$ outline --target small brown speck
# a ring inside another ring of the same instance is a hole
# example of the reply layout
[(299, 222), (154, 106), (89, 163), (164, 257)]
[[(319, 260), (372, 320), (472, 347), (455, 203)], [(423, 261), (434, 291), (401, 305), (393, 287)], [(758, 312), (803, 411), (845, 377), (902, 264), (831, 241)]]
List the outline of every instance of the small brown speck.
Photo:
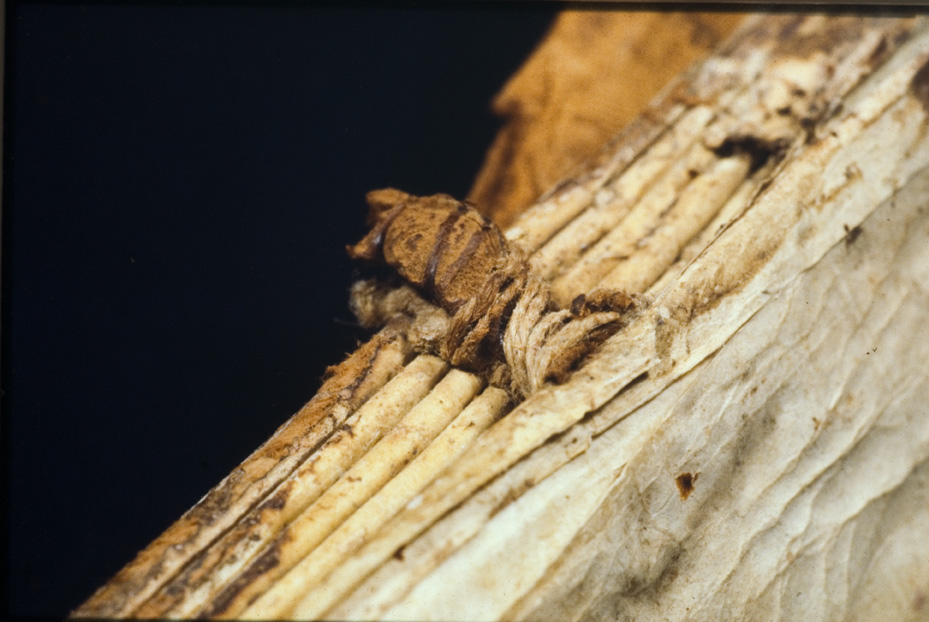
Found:
[(927, 595), (921, 591), (916, 593), (913, 600), (913, 610), (918, 612), (923, 610), (927, 602)]
[(266, 510), (276, 511), (280, 510), (285, 506), (287, 498), (287, 494), (282, 491), (274, 495), (262, 505), (262, 509), (268, 509)]
[(923, 107), (924, 109), (929, 110), (929, 62), (926, 62), (914, 75), (910, 85), (910, 89), (912, 93)]
[(679, 475), (675, 480), (681, 499), (685, 501), (694, 489), (694, 485), (700, 473), (694, 473), (686, 472)]
[(862, 229), (860, 226), (850, 227), (846, 224), (847, 225), (843, 225), (846, 232), (845, 241), (846, 247), (851, 246), (858, 238), (862, 234)]

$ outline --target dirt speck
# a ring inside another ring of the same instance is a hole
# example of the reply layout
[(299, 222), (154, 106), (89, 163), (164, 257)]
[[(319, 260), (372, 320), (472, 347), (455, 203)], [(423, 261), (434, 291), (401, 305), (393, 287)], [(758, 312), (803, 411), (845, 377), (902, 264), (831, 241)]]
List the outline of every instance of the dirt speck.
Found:
[(736, 155), (747, 155), (750, 159), (750, 173), (754, 173), (762, 167), (770, 160), (777, 162), (783, 159), (789, 146), (789, 141), (785, 139), (775, 140), (770, 140), (748, 134), (729, 136), (717, 147), (713, 151), (719, 158), (727, 158)]
[(913, 610), (918, 612), (922, 611), (926, 608), (927, 600), (927, 596), (923, 591), (918, 591), (914, 597), (912, 603)]
[(686, 500), (693, 491), (699, 475), (699, 473), (694, 473), (687, 472), (679, 474), (675, 480), (681, 499)]
[(850, 227), (846, 224), (844, 228), (846, 232), (845, 241), (846, 247), (853, 245), (863, 231), (860, 225), (858, 226)]
[(915, 74), (910, 84), (910, 89), (919, 102), (927, 113), (929, 113), (929, 61), (927, 61)]

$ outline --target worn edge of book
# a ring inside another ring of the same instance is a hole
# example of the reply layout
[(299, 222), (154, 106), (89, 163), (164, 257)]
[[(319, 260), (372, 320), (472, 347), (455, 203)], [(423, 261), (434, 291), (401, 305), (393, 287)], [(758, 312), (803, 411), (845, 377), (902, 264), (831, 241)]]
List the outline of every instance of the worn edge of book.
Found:
[[(190, 615), (367, 618), (517, 618), (604, 617), (674, 611), (678, 620), (722, 611), (737, 614), (825, 612), (825, 619), (870, 610), (918, 614), (928, 588), (919, 582), (918, 518), (886, 520), (882, 513), (898, 496), (905, 511), (925, 495), (926, 426), (916, 406), (924, 396), (925, 310), (925, 182), (929, 39), (925, 19), (768, 16), (751, 20), (722, 49), (667, 90), (644, 117), (613, 142), (592, 167), (546, 196), (507, 232), (565, 299), (590, 285), (571, 276), (578, 262), (596, 272), (595, 283), (649, 291), (655, 302), (565, 383), (540, 390), (509, 412), (499, 389), (476, 387), (439, 360), (411, 352), (399, 317), (341, 365), (306, 408), (73, 615), (174, 617)], [(433, 392), (459, 396), (462, 382), (477, 397), (462, 413), (488, 427), (478, 437), (456, 442), (454, 433), (410, 448), (409, 467), (428, 465), (418, 477), (398, 462), (368, 496), (349, 496), (362, 510), (383, 504), (392, 509), (352, 540), (335, 522), (323, 542), (282, 569), (279, 564), (288, 529), (334, 486), (350, 492), (346, 472)], [(861, 463), (882, 473), (840, 482), (844, 495), (813, 494)], [(911, 565), (888, 575), (899, 589), (867, 588), (877, 569), (908, 557)], [(777, 374), (764, 391), (755, 382), (762, 355), (750, 348), (765, 345), (779, 356), (765, 359)], [(853, 544), (856, 527), (882, 556), (868, 565)], [(810, 507), (822, 498), (839, 510), (811, 522)], [(760, 558), (771, 574), (760, 587), (748, 567)], [(882, 437), (859, 462), (846, 460), (867, 440)], [(889, 311), (879, 312), (890, 283), (897, 286)], [(796, 431), (787, 424), (805, 410), (814, 412)], [(829, 520), (844, 516), (846, 529), (829, 535)], [(826, 562), (845, 553), (838, 580)], [(830, 321), (795, 312), (811, 304)], [(266, 584), (248, 599), (241, 598), (262, 576)], [(732, 489), (743, 487), (776, 494), (753, 496)], [(805, 330), (816, 335), (816, 351), (807, 347)], [(232, 552), (244, 550), (253, 555), (246, 565)], [(255, 535), (264, 546), (239, 548)], [(809, 381), (820, 370), (830, 383)], [(807, 589), (811, 577), (828, 589)], [(851, 335), (837, 330), (853, 318)], [(327, 571), (310, 562), (327, 557)], [(847, 343), (869, 345), (863, 355)]]

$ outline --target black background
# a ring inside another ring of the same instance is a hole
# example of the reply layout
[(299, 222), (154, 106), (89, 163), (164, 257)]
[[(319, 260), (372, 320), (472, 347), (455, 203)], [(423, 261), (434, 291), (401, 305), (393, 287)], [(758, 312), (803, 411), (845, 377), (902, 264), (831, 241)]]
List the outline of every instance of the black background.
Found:
[(489, 101), (545, 33), (559, 5), (351, 6), (224, 4), (95, 4), (11, 3), (7, 6), (2, 274), (2, 388), (7, 604), (13, 616), (62, 616), (81, 602), (201, 497), (313, 395), (325, 366), (339, 361), (366, 334), (355, 326), (345, 301), (354, 270), (343, 249), (364, 234), (365, 191), (390, 185), (415, 193), (465, 195), (499, 124), (489, 112)]

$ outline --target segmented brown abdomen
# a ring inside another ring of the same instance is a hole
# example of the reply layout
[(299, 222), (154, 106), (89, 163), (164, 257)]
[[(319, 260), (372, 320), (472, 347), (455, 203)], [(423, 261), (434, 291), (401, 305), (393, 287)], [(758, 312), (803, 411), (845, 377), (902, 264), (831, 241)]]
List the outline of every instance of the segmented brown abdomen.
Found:
[(477, 293), (498, 262), (507, 252), (507, 242), (497, 227), (469, 205), (442, 194), (426, 197), (415, 197), (394, 189), (372, 191), (367, 197), (371, 210), (372, 229), (358, 244), (347, 248), (352, 258), (385, 263), (395, 269), (401, 277), (421, 289), (433, 300), (448, 312), (453, 313)]

